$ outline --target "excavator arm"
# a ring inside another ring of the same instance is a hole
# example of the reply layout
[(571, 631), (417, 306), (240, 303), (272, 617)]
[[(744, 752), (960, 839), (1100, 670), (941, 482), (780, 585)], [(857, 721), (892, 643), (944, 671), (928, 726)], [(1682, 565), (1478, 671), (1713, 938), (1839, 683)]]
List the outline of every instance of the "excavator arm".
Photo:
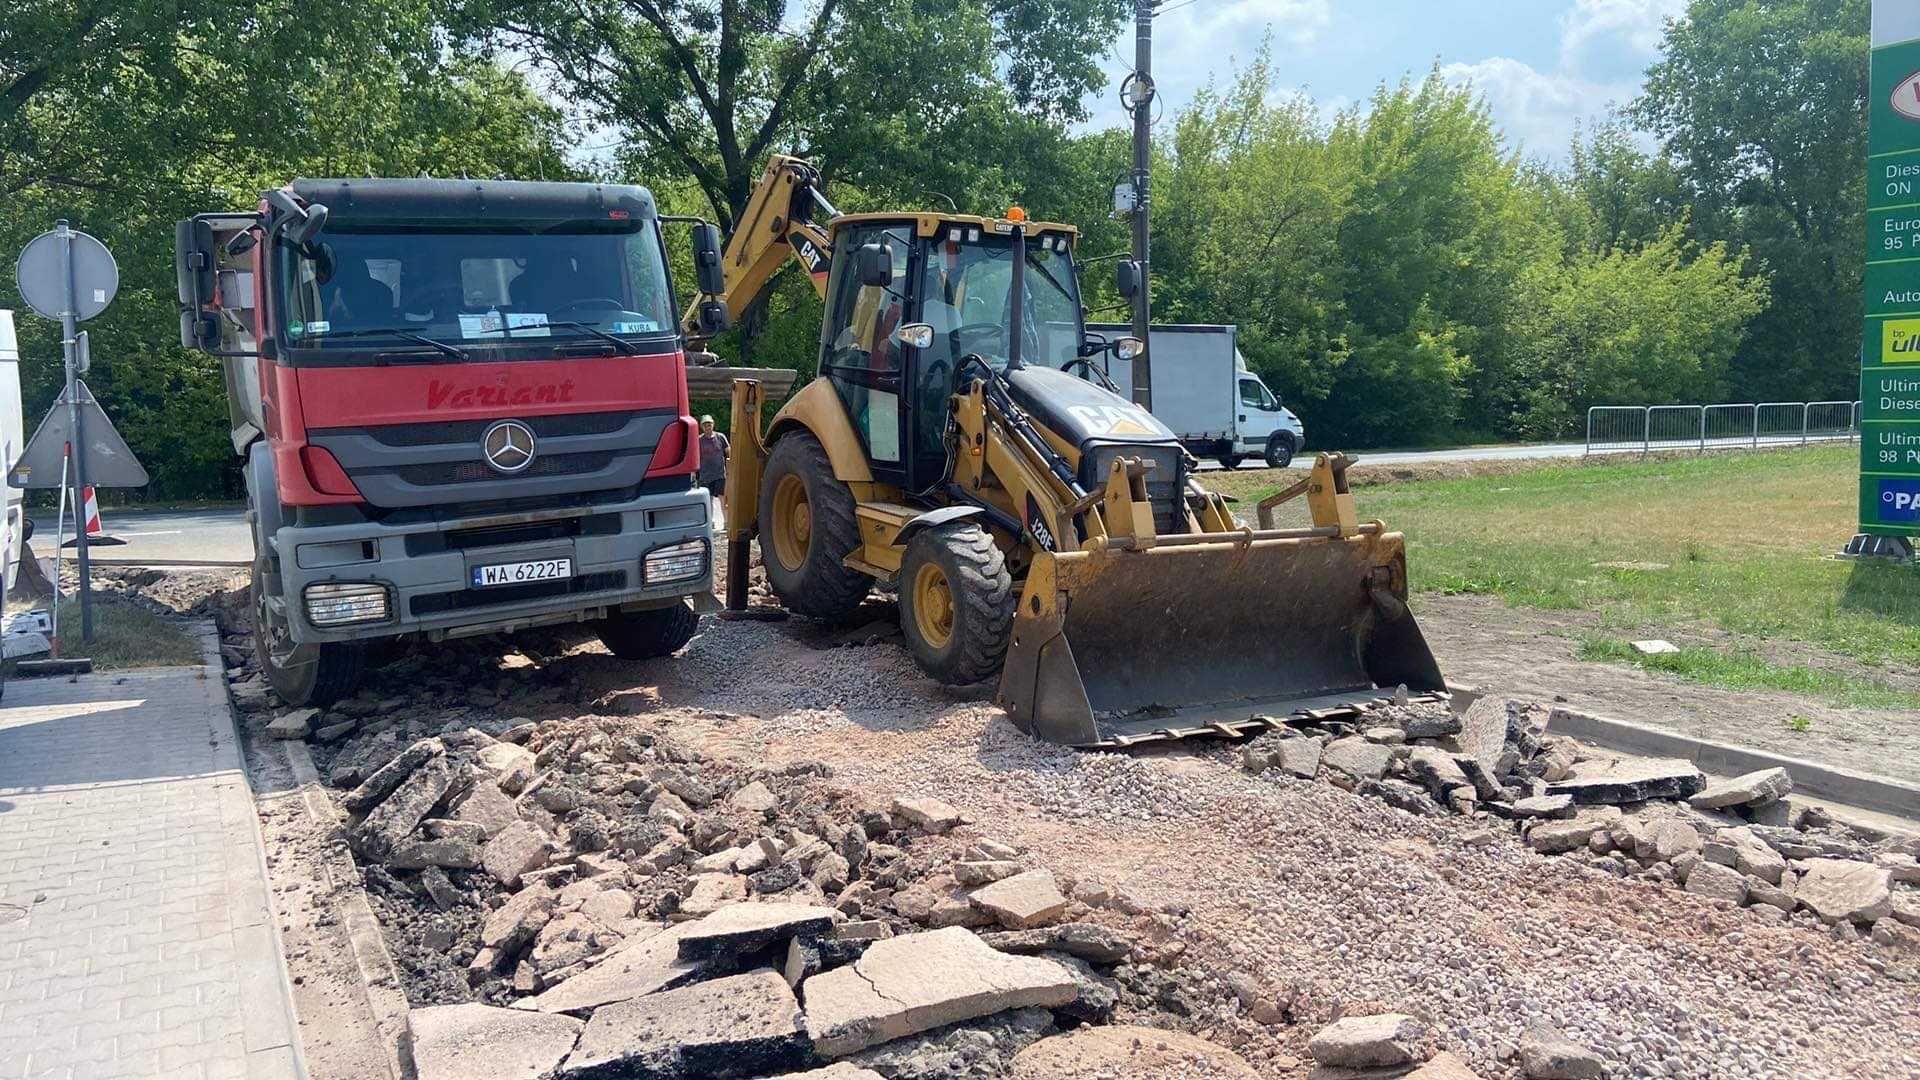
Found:
[(736, 224), (724, 252), (725, 290), (721, 295), (698, 294), (682, 319), (688, 337), (702, 346), (708, 336), (701, 330), (696, 316), (704, 303), (719, 302), (725, 306), (731, 323), (738, 323), (748, 307), (763, 295), (789, 256), (798, 260), (823, 298), (826, 290), (830, 260), (830, 244), (827, 230), (813, 221), (816, 210), (830, 218), (838, 213), (820, 192), (819, 171), (801, 158), (773, 155)]

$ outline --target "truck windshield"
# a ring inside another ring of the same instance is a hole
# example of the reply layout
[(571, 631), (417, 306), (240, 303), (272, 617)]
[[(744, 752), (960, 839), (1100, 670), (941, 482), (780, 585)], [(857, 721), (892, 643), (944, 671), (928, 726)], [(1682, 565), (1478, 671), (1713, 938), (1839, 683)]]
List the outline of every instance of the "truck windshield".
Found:
[[(976, 352), (997, 369), (1005, 366), (1013, 258), (1011, 238), (990, 236), (966, 244), (942, 239), (930, 245), (924, 271), (921, 319), (934, 328), (933, 358), (953, 359)], [(1022, 325), (1022, 362), (1059, 368), (1074, 358), (1082, 338), (1076, 283), (1068, 254), (1055, 248), (1055, 237), (1043, 236), (1028, 238)]]
[(465, 348), (548, 338), (674, 338), (673, 306), (658, 231), (652, 221), (432, 222), (354, 221), (337, 216), (325, 227), (319, 258), (296, 255), (281, 263), (282, 323), (289, 344), (300, 348), (363, 348), (386, 337), (418, 347), (421, 338)]

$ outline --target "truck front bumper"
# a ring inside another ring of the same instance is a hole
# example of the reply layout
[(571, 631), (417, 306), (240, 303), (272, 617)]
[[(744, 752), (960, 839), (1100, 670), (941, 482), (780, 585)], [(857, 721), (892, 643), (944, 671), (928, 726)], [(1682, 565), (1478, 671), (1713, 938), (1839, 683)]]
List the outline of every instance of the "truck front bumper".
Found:
[[(617, 609), (659, 607), (692, 597), (697, 610), (712, 610), (713, 543), (707, 490), (698, 487), (666, 494), (643, 495), (629, 502), (405, 524), (373, 522), (318, 526), (283, 525), (272, 537), (293, 640), (300, 643), (348, 641), (406, 634), (457, 637), (599, 618)], [(569, 559), (569, 577), (485, 588), (473, 586), (475, 566)]]

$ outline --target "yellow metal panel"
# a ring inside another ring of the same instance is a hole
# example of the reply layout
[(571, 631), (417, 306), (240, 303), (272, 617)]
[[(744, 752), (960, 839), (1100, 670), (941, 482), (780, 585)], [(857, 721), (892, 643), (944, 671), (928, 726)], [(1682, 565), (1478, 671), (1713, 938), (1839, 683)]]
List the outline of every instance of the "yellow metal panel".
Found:
[(861, 441), (829, 379), (819, 378), (802, 388), (777, 412), (769, 428), (768, 441), (772, 442), (794, 430), (805, 430), (819, 440), (831, 461), (836, 478), (848, 483), (871, 482), (873, 478)]

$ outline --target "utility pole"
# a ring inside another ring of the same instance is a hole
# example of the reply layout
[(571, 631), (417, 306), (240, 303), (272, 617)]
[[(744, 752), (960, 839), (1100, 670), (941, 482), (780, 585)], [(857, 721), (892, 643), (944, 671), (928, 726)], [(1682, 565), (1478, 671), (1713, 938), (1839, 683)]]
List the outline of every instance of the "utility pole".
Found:
[(1141, 408), (1152, 411), (1149, 266), (1150, 262), (1149, 211), (1149, 185), (1152, 113), (1156, 92), (1151, 73), (1152, 22), (1156, 0), (1135, 0), (1136, 44), (1135, 69), (1124, 90), (1133, 121), (1132, 166), (1131, 258), (1137, 268), (1137, 288), (1132, 300), (1132, 335), (1142, 343), (1142, 350), (1132, 361), (1134, 400)]

